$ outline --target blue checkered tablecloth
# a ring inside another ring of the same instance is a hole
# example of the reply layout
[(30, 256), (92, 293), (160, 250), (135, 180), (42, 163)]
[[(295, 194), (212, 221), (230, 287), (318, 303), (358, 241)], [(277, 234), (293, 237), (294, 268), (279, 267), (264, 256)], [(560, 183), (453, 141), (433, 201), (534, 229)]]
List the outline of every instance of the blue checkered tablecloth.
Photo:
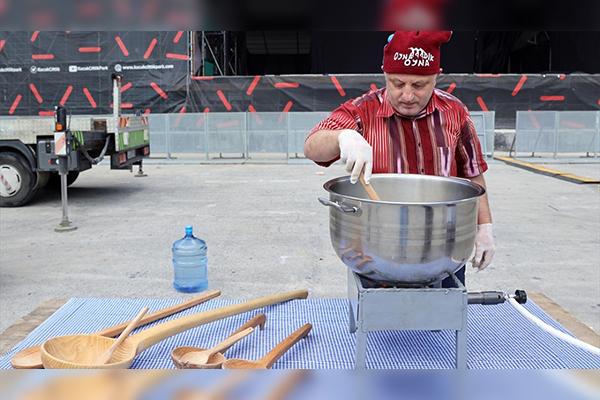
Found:
[[(344, 299), (307, 299), (278, 304), (204, 325), (171, 337), (151, 347), (137, 356), (131, 368), (174, 368), (170, 356), (171, 350), (179, 346), (209, 347), (219, 342), (257, 313), (263, 312), (268, 316), (264, 331), (256, 331), (232, 347), (225, 355), (230, 358), (258, 359), (289, 334), (307, 322), (313, 323), (313, 329), (307, 338), (296, 345), (277, 362), (273, 368), (338, 369), (354, 369), (355, 338), (348, 330), (348, 302)], [(498, 305), (469, 305), (468, 324), (468, 369), (535, 369), (600, 368), (600, 357), (563, 342), (530, 323), (508, 303)], [(133, 318), (143, 306), (149, 306), (150, 312), (178, 304), (181, 299), (73, 298), (33, 331), (20, 343), (0, 358), (0, 369), (11, 368), (10, 359), (15, 353), (24, 348), (41, 343), (52, 337), (77, 333), (92, 333)], [(431, 332), (427, 331), (382, 331), (369, 333), (367, 357), (367, 367), (375, 369), (441, 369), (454, 368), (454, 331)], [(172, 319), (198, 312), (234, 304), (234, 300), (214, 299), (168, 318)], [(568, 333), (565, 329), (530, 300), (526, 305), (529, 311), (551, 325)], [(142, 330), (162, 322), (158, 321), (138, 329)]]

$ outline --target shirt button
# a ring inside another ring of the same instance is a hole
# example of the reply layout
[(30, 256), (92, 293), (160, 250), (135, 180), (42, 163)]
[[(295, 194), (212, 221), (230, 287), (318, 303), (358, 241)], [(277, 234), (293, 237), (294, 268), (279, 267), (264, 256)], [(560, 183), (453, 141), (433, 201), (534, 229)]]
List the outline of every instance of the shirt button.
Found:
[(424, 173), (424, 169), (422, 167), (421, 169), (421, 173)]
[(421, 144), (420, 143), (416, 144), (419, 146), (417, 147), (421, 147)]

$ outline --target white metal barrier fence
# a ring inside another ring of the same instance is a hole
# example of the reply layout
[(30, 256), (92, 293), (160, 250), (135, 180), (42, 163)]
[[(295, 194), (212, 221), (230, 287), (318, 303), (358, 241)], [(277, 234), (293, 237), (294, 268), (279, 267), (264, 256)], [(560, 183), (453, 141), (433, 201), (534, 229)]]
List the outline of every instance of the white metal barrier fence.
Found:
[[(304, 142), (309, 131), (319, 122), (328, 116), (330, 112), (289, 112), (285, 113), (273, 112), (239, 112), (211, 113), (161, 114), (151, 114), (149, 118), (151, 151), (152, 157), (164, 157), (168, 159), (212, 160), (235, 159), (254, 159), (277, 160), (302, 159)], [(489, 156), (493, 156), (494, 138), (494, 112), (472, 112), (471, 116), (479, 136), (484, 153)]]
[(578, 154), (597, 157), (600, 155), (600, 111), (518, 111), (516, 118), (516, 129), (513, 149), (516, 156), (533, 156), (546, 154), (556, 158), (562, 155), (569, 155)]

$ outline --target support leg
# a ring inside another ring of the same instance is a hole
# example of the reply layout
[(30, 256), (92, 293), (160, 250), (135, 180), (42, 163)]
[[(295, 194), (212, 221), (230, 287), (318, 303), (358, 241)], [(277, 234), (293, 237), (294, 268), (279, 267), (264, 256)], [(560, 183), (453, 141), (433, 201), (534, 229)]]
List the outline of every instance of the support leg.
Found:
[(456, 352), (455, 356), (456, 364), (456, 368), (459, 370), (466, 370), (467, 364), (467, 332), (466, 327), (462, 327), (464, 329), (456, 331)]
[(367, 337), (367, 332), (362, 331), (360, 325), (357, 330), (355, 335), (356, 339), (356, 346), (355, 369), (358, 370), (366, 370), (366, 359)]

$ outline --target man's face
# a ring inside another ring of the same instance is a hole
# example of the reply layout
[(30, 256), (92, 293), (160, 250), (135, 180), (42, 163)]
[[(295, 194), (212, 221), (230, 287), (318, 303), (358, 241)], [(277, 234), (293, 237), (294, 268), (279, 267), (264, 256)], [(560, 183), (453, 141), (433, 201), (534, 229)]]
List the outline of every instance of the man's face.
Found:
[(388, 100), (396, 112), (402, 115), (410, 117), (419, 114), (426, 106), (430, 99), (436, 84), (437, 74), (431, 75), (417, 75), (395, 74), (385, 73), (387, 94)]

